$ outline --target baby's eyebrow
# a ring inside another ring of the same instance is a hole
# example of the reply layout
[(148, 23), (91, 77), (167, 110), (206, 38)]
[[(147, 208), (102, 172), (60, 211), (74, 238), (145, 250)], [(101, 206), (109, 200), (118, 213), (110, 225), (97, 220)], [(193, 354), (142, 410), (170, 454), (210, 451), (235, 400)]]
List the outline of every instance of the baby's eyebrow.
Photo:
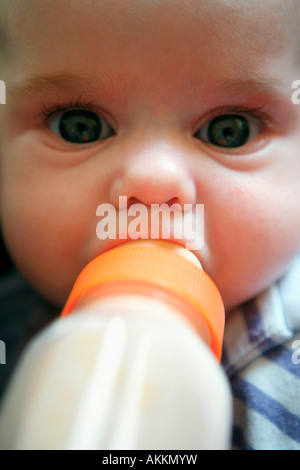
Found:
[(205, 80), (198, 81), (196, 77), (190, 77), (182, 81), (181, 86), (182, 91), (194, 90), (200, 94), (205, 94), (214, 91), (225, 96), (227, 94), (236, 94), (249, 95), (259, 93), (263, 93), (284, 98), (286, 94), (290, 98), (290, 86), (288, 86), (282, 81), (276, 77), (272, 77), (272, 79), (257, 75), (247, 77), (229, 78), (221, 79), (217, 77), (209, 77)]
[(78, 78), (71, 74), (64, 74), (66, 75), (43, 76), (38, 76), (27, 79), (22, 81), (14, 83), (10, 86), (8, 86), (8, 92), (16, 96), (21, 95), (31, 94), (33, 92), (40, 92), (42, 93), (51, 89), (55, 89), (59, 88), (67, 90), (72, 89), (74, 85), (78, 86)]
[(46, 94), (52, 92), (62, 91), (71, 94), (81, 94), (90, 90), (102, 90), (111, 95), (117, 92), (124, 92), (128, 85), (127, 81), (122, 76), (113, 76), (107, 73), (103, 73), (100, 77), (97, 73), (97, 78), (88, 76), (84, 74), (79, 75), (68, 73), (61, 74), (58, 74), (46, 76), (36, 76), (14, 83), (8, 84), (7, 89), (7, 95), (11, 95), (16, 99), (32, 95), (34, 93)]
[(255, 76), (251, 78), (236, 79), (228, 80), (224, 81), (223, 86), (225, 92), (229, 92), (233, 90), (238, 93), (245, 91), (249, 93), (265, 92), (271, 94), (275, 95), (277, 94), (281, 95), (285, 93), (285, 92), (290, 93), (290, 88), (282, 81), (278, 79), (273, 77), (272, 80), (259, 76)]
[[(69, 73), (64, 73), (49, 75), (39, 75), (30, 77), (21, 81), (6, 84), (6, 93), (8, 102), (10, 95), (18, 104), (19, 100), (31, 98), (34, 94), (40, 94), (45, 97), (52, 93), (57, 94), (60, 92), (79, 97), (85, 94), (89, 94), (94, 96), (101, 95), (111, 99), (118, 97), (125, 93), (135, 91), (138, 86), (136, 78), (129, 81), (120, 73), (110, 73), (106, 71), (102, 71), (94, 76), (87, 75), (84, 73), (77, 74)], [(188, 94), (192, 93), (196, 99), (200, 99), (204, 96), (208, 98), (215, 96), (240, 96), (251, 99), (254, 95), (261, 94), (273, 101), (286, 101), (291, 102), (291, 83), (289, 86), (277, 77), (267, 78), (258, 74), (254, 74), (247, 77), (211, 77), (195, 77), (188, 76), (183, 78), (181, 82), (177, 83), (177, 93), (182, 94)]]

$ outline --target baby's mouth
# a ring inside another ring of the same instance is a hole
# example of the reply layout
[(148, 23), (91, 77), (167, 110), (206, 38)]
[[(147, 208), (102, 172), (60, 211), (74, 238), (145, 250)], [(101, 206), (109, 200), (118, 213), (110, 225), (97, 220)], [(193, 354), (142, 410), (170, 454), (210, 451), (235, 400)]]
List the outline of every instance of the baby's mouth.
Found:
[(136, 204), (116, 210), (113, 205), (110, 210), (110, 204), (104, 204), (105, 208), (98, 206), (96, 214), (102, 217), (98, 223), (96, 229), (97, 238), (101, 240), (107, 240), (104, 252), (107, 251), (123, 243), (136, 240), (154, 240), (167, 241), (178, 246), (184, 247), (193, 252), (201, 250), (204, 244), (204, 208), (203, 204), (195, 204), (197, 205), (185, 204), (183, 210), (179, 204), (170, 206), (166, 204), (153, 204), (149, 207), (142, 204)]

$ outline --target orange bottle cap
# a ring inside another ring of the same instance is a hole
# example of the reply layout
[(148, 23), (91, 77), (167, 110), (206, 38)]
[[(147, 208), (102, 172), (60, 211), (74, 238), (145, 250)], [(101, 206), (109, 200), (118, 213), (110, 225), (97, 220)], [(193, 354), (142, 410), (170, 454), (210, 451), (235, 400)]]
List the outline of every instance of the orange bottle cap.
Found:
[[(76, 306), (82, 296), (100, 286), (106, 288), (106, 292), (118, 294), (117, 285), (140, 284), (151, 286), (155, 289), (159, 289), (184, 301), (194, 311), (194, 315), (189, 314), (189, 319), (197, 329), (200, 320), (205, 322), (209, 330), (211, 343), (210, 348), (219, 361), (221, 357), (225, 317), (224, 306), (219, 292), (210, 277), (197, 266), (172, 250), (166, 249), (162, 243), (145, 244), (129, 242), (121, 245), (97, 257), (86, 266), (77, 278), (66, 304), (62, 312), (62, 316), (69, 314)], [(171, 244), (166, 241), (166, 246)]]

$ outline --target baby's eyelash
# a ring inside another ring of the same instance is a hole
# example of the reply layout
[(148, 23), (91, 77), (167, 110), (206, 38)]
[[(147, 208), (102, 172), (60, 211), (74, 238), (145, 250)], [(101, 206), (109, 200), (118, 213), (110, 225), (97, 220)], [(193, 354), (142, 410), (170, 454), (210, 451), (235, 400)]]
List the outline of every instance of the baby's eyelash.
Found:
[[(42, 102), (41, 108), (42, 110), (41, 114), (44, 119), (48, 119), (52, 116), (61, 112), (78, 109), (83, 109), (88, 110), (99, 115), (102, 113), (95, 109), (93, 101), (88, 102), (83, 100), (79, 97), (73, 100), (72, 98), (69, 102), (63, 104), (58, 101), (54, 102)], [(228, 114), (246, 114), (256, 120), (260, 122), (263, 126), (267, 126), (274, 118), (271, 113), (264, 110), (265, 106), (264, 104), (263, 106), (251, 108), (242, 106), (239, 107), (227, 108), (226, 107), (219, 109), (217, 115)]]
[(245, 114), (253, 118), (258, 121), (263, 125), (266, 126), (274, 119), (271, 113), (264, 111), (265, 105), (262, 106), (253, 108), (243, 107), (244, 106), (229, 108), (231, 109), (225, 108), (219, 110), (218, 115), (221, 114)]
[[(57, 101), (58, 102), (49, 102), (47, 103), (43, 101), (41, 107), (42, 111), (42, 115), (45, 119), (49, 119), (52, 116), (58, 113), (71, 110), (79, 109), (83, 109), (91, 111), (96, 113), (95, 107), (92, 102), (83, 102), (80, 98), (76, 98), (76, 100), (72, 100), (69, 102), (63, 105)], [(98, 110), (96, 114), (100, 114)]]

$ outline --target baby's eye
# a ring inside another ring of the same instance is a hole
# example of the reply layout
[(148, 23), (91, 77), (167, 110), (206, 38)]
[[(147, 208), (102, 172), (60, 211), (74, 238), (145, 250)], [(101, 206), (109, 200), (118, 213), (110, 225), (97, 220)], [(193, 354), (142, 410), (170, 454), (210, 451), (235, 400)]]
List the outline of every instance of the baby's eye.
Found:
[(106, 139), (116, 134), (113, 129), (103, 117), (99, 117), (96, 113), (88, 110), (79, 110), (71, 110), (60, 113), (50, 120), (50, 126), (51, 130), (62, 137), (66, 141), (78, 144), (85, 144), (100, 140)]
[(259, 132), (258, 125), (242, 116), (235, 114), (227, 114), (225, 115), (221, 115), (213, 119), (207, 123), (200, 129), (196, 132), (195, 137), (205, 142), (207, 142), (219, 147), (226, 148), (233, 148), (245, 145), (248, 141), (256, 136)]

